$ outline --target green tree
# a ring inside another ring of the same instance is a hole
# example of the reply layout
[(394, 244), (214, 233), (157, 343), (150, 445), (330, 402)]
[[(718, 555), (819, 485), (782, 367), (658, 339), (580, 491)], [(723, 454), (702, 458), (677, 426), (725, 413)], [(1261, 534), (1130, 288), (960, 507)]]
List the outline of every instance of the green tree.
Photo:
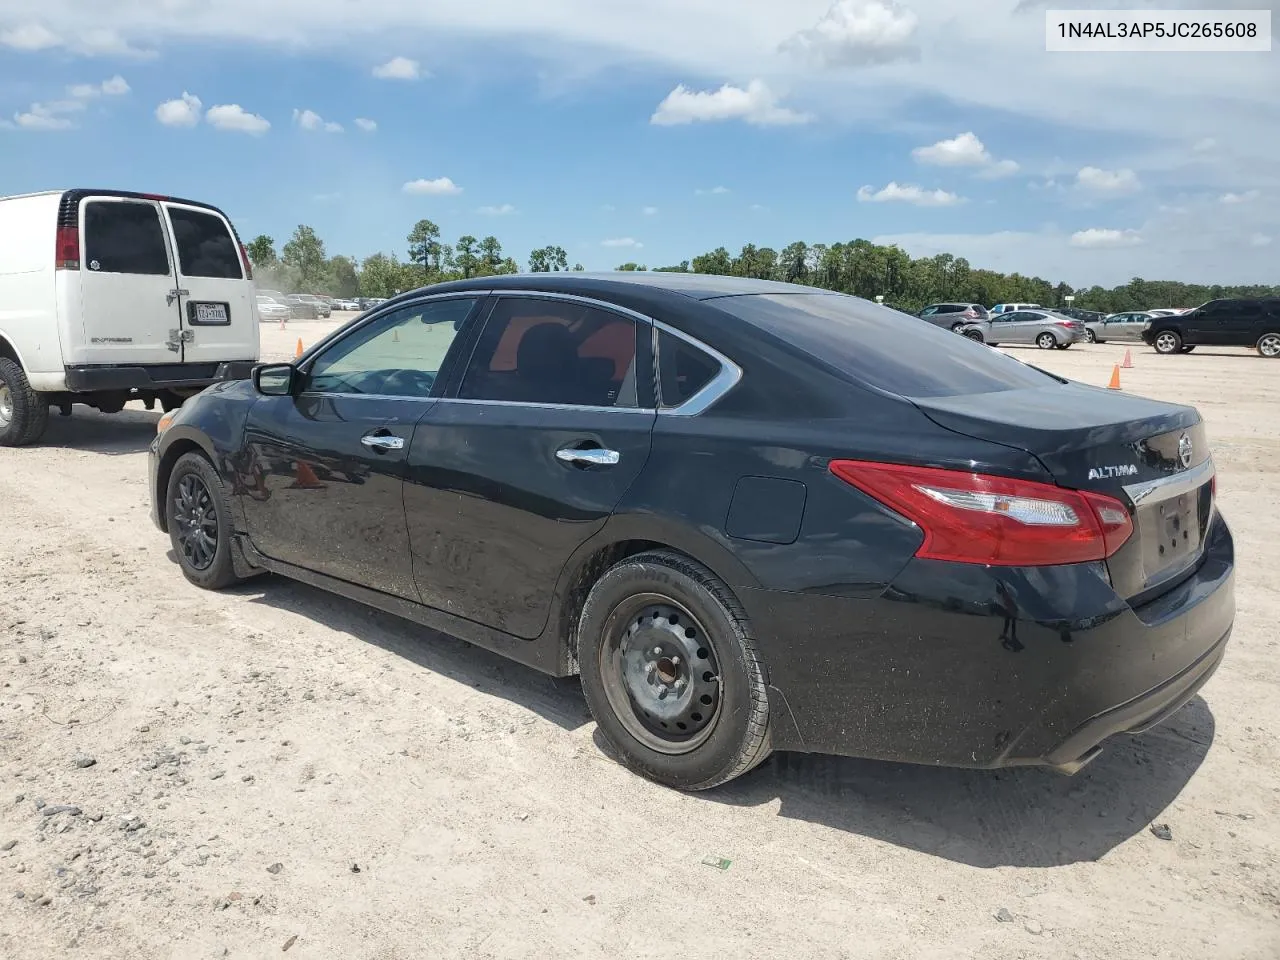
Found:
[(359, 279), (360, 292), (365, 296), (376, 297), (391, 297), (398, 288), (402, 279), (402, 266), (394, 255), (378, 253), (365, 258), (361, 264)]
[(318, 287), (323, 281), (327, 265), (324, 245), (311, 226), (299, 225), (290, 240), (285, 245), (282, 252), (282, 262), (297, 271), (299, 281), (305, 289)]
[(504, 259), (501, 242), (495, 237), (491, 235), (481, 239), (479, 246), (480, 269), (482, 273), (491, 274), (501, 273)]
[(256, 270), (262, 270), (274, 266), (279, 262), (274, 246), (274, 240), (268, 235), (259, 235), (249, 242), (246, 247), (246, 251), (251, 263)]
[(422, 265), (424, 272), (440, 272), (441, 245), (439, 241), (440, 229), (436, 224), (428, 219), (421, 219), (415, 225), (407, 237), (409, 261)]
[(359, 294), (359, 281), (356, 261), (351, 257), (338, 255), (329, 260), (325, 288), (328, 294), (341, 298), (352, 298)]
[(647, 271), (648, 270), (647, 266), (641, 265), (634, 262), (627, 262), (616, 267), (615, 270), (625, 272)]
[(585, 269), (581, 263), (575, 263), (571, 270), (578, 272), (583, 272)]
[(464, 235), (456, 242), (454, 259), (457, 268), (465, 279), (475, 275), (481, 263), (480, 258), (477, 253), (478, 247), (478, 241), (474, 236)]
[(662, 272), (685, 273), (690, 272), (690, 261), (684, 260), (679, 265), (654, 268), (654, 272)]
[(698, 273), (720, 275), (732, 275), (732, 265), (731, 258), (726, 248), (722, 246), (709, 253), (695, 256), (692, 261), (692, 271)]
[(564, 271), (568, 269), (568, 256), (562, 247), (549, 245), (531, 252), (529, 260), (530, 272), (543, 272)]

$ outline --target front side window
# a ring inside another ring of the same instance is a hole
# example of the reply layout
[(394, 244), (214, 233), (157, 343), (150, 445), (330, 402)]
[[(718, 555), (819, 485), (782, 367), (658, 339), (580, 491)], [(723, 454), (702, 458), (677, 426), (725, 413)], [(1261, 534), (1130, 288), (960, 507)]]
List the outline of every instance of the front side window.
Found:
[(465, 320), (478, 299), (473, 297), (420, 302), (399, 308), (361, 327), (329, 348), (317, 358), (309, 373), (307, 392), (423, 398), (431, 396), (447, 356)]
[(566, 301), (525, 298), (501, 298), (488, 319), (460, 385), (459, 399), (627, 408), (638, 407), (636, 381), (636, 323), (632, 319), (583, 304)]
[(243, 279), (243, 274), (236, 243), (223, 220), (215, 214), (170, 206), (167, 208), (174, 234), (181, 274), (185, 276), (224, 279)]
[(86, 204), (84, 213), (85, 235), (85, 265), (91, 272), (161, 276), (171, 273), (165, 238), (157, 207), (152, 203), (126, 201), (118, 202), (97, 201)]

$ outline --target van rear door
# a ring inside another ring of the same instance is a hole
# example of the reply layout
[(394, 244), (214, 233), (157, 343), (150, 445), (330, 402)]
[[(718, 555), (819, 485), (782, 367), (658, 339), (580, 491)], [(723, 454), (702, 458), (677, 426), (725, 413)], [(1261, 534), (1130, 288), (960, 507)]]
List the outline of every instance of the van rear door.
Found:
[(180, 294), (182, 324), (185, 330), (184, 361), (188, 363), (211, 363), (232, 360), (257, 360), (259, 355), (259, 333), (254, 286), (242, 260), (240, 248), (229, 223), (222, 214), (214, 209), (167, 201), (162, 204), (169, 223), (176, 251), (178, 287)]
[(146, 365), (174, 363), (180, 360), (179, 317), (174, 266), (158, 203), (149, 200), (91, 195), (81, 199), (78, 226), (84, 249), (77, 274), (80, 282), (83, 343), (69, 346), (64, 352), (68, 365)]

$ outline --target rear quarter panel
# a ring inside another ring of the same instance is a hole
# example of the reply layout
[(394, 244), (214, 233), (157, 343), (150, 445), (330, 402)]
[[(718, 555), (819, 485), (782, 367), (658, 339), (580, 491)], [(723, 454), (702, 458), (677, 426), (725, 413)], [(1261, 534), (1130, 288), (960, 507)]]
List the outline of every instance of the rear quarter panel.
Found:
[(60, 195), (53, 194), (0, 200), (0, 335), (11, 345), (36, 389), (51, 390), (63, 387), (63, 339), (66, 335), (64, 311), (60, 308), (54, 261), (57, 214)]

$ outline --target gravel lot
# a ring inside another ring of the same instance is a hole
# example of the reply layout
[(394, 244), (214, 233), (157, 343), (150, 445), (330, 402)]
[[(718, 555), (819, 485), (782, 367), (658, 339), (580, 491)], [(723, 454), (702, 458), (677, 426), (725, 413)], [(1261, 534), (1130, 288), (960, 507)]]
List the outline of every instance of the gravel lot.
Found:
[[(1219, 499), (1237, 537), (1239, 616), (1228, 658), (1200, 698), (1143, 738), (1121, 738), (1075, 779), (1043, 771), (967, 772), (798, 755), (780, 755), (746, 778), (710, 794), (686, 797), (635, 778), (601, 754), (575, 680), (555, 681), (454, 640), (301, 585), (269, 577), (217, 595), (188, 586), (147, 517), (145, 454), (159, 413), (55, 416), (43, 447), (0, 452), (0, 956), (7, 958), (291, 958), (795, 957), (800, 958), (1274, 958), (1280, 955), (1280, 533), (1280, 365), (1234, 349), (1167, 358), (1137, 347), (1125, 390), (1197, 405), (1205, 416), (1219, 469)], [(1124, 346), (1098, 345), (1008, 352), (1086, 383), (1105, 384)], [(291, 322), (285, 331), (263, 325), (264, 357), (287, 358), (336, 324)]]

